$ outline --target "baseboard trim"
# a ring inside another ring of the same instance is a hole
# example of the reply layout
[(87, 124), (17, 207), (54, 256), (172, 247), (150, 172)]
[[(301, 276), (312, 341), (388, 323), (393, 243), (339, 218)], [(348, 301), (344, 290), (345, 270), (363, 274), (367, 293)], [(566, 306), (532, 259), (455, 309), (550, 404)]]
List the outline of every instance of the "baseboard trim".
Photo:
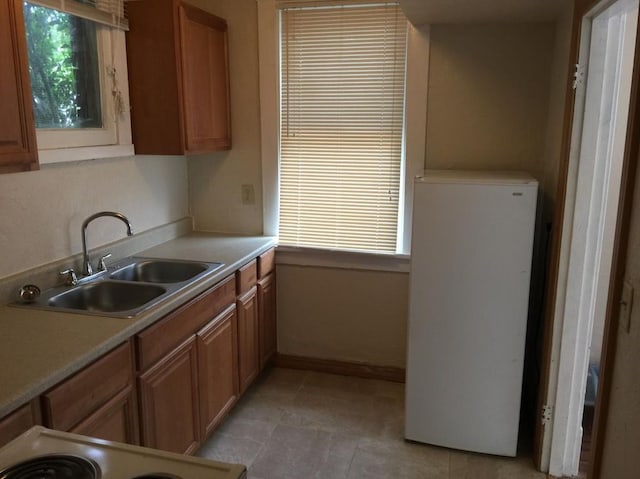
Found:
[(405, 382), (405, 369), (397, 367), (377, 366), (363, 363), (349, 362), (334, 360), (295, 356), (291, 355), (284, 355), (278, 353), (275, 358), (275, 366), (286, 368), (316, 371), (320, 372), (373, 379), (377, 379), (403, 383)]

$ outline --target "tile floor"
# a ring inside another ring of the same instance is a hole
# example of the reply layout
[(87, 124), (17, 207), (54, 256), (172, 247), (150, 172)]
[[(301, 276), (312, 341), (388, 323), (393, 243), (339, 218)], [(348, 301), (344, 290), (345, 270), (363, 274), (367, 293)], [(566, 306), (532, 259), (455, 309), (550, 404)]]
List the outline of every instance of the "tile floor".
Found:
[(403, 438), (403, 384), (296, 370), (274, 368), (264, 373), (239, 402), (230, 415), (199, 451), (200, 456), (221, 461), (242, 463), (249, 467), (248, 479), (358, 479), (362, 478), (383, 479), (541, 479), (547, 476), (534, 470), (531, 459), (525, 455), (514, 459), (459, 452), (425, 445), (405, 442)]

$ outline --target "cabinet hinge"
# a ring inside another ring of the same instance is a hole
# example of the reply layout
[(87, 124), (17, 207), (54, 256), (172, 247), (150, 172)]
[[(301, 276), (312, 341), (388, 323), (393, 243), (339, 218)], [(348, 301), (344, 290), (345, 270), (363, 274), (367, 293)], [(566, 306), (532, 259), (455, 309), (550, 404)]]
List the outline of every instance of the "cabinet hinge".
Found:
[(579, 64), (575, 64), (574, 78), (573, 83), (573, 88), (575, 91), (580, 84), (581, 87), (584, 83), (584, 79), (585, 69), (583, 65)]
[(553, 410), (552, 406), (546, 405), (545, 404), (542, 408), (541, 415), (541, 422), (543, 426), (547, 426), (551, 421), (553, 416)]

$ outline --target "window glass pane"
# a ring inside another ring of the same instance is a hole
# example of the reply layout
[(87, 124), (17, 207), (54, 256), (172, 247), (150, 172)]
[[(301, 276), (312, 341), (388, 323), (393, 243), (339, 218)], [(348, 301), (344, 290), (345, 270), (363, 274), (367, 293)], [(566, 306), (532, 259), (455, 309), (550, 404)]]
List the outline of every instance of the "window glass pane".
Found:
[(102, 120), (96, 27), (93, 22), (51, 9), (24, 2), (24, 9), (34, 113), (37, 128), (102, 128)]

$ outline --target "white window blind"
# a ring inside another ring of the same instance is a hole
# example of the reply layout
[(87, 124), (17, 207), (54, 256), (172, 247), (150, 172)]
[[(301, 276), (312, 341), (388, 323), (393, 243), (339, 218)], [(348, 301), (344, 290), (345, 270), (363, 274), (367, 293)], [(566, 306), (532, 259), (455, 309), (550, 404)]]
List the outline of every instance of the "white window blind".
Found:
[(396, 248), (402, 148), (407, 21), (396, 4), (377, 4), (304, 8), (286, 8), (281, 10), (281, 113), (280, 136), (280, 212), (279, 243), (288, 245), (394, 253)]
[(30, 3), (53, 9), (115, 28), (124, 30), (128, 30), (128, 22), (126, 18), (126, 7), (125, 0), (27, 0)]

